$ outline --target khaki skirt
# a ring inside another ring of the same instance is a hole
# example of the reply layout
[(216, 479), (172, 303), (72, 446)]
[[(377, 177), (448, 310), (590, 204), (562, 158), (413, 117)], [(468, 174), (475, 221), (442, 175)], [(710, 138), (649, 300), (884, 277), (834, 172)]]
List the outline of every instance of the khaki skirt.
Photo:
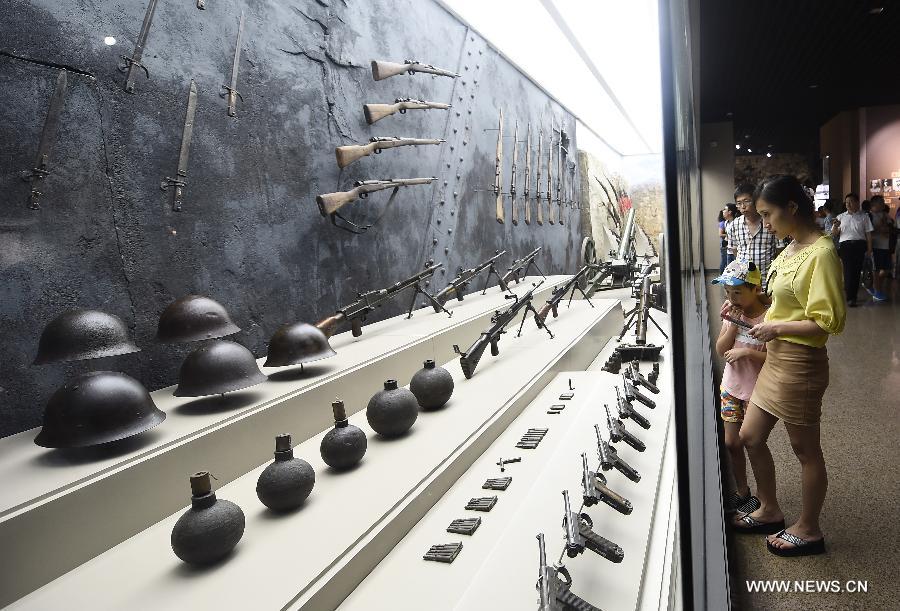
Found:
[(829, 382), (829, 369), (827, 351), (825, 347), (816, 348), (776, 339), (767, 343), (767, 357), (761, 370), (750, 401), (767, 412), (789, 424), (809, 426), (819, 424), (821, 416), (822, 399)]

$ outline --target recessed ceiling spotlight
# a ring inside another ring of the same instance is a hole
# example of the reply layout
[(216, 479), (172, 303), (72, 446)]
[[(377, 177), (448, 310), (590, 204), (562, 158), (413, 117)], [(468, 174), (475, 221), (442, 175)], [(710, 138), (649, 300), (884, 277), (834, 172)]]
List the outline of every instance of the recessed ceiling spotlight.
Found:
[(868, 9), (869, 14), (876, 15), (880, 14), (884, 12), (884, 7), (882, 6), (873, 6)]
[(773, 148), (773, 144), (768, 144), (768, 148)]
[(818, 86), (817, 84), (811, 84), (808, 86), (810, 89), (814, 89), (818, 88)]
[(748, 148), (747, 151), (748, 153), (752, 153), (752, 149)]
[(767, 152), (766, 155), (766, 157), (770, 158), (772, 157), (772, 153), (771, 152)]
[(745, 134), (744, 137), (744, 139), (749, 139), (751, 137), (750, 134)]
[(739, 150), (741, 149), (741, 145), (740, 144), (736, 144), (735, 147), (735, 149)]

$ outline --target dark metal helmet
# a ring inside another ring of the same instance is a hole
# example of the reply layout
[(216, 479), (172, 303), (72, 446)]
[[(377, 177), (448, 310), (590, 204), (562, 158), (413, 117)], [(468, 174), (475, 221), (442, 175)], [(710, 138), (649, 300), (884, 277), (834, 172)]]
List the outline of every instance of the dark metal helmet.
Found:
[(204, 345), (188, 354), (180, 369), (179, 382), (173, 396), (195, 397), (226, 393), (253, 386), (267, 380), (266, 376), (261, 372), (254, 356), (246, 347), (230, 341), (218, 340)]
[(228, 336), (241, 330), (233, 322), (225, 308), (218, 302), (208, 297), (197, 295), (189, 295), (179, 299), (167, 306), (161, 315), (158, 326), (157, 339), (166, 343), (189, 342)]
[(132, 377), (120, 372), (99, 371), (83, 374), (66, 383), (51, 396), (45, 408), (42, 429), (34, 440), (37, 445), (50, 448), (70, 448), (91, 446), (110, 442), (136, 435), (156, 426), (165, 420), (167, 414), (157, 408), (143, 385)]
[(281, 326), (272, 337), (269, 344), (269, 349), (265, 366), (270, 367), (279, 367), (300, 364), (330, 357), (336, 354), (330, 345), (328, 339), (322, 331), (315, 326), (305, 323), (294, 323)]
[(130, 338), (125, 324), (119, 317), (97, 310), (77, 309), (64, 312), (46, 325), (41, 335), (37, 356), (34, 361), (35, 365), (97, 358), (132, 353), (140, 351)]

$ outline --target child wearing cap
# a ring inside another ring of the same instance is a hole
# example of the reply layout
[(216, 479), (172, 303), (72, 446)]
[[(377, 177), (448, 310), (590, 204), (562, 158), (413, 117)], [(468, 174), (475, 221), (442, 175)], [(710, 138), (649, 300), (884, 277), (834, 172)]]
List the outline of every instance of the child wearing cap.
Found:
[(724, 422), (725, 442), (736, 484), (736, 491), (726, 500), (725, 509), (727, 514), (756, 511), (760, 502), (751, 494), (747, 480), (746, 458), (739, 434), (747, 403), (751, 396), (758, 376), (766, 357), (765, 343), (751, 337), (748, 333), (749, 329), (763, 321), (768, 304), (761, 292), (761, 273), (754, 263), (742, 257), (730, 263), (721, 275), (711, 282), (724, 285), (727, 299), (722, 309), (722, 315), (745, 323), (747, 327), (724, 320), (716, 345), (716, 352), (726, 360), (721, 383), (721, 417)]

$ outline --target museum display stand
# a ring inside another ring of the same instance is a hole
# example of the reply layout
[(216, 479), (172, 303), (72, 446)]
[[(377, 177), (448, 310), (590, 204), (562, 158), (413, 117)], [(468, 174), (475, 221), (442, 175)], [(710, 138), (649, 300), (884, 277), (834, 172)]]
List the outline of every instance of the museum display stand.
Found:
[[(163, 518), (146, 522), (136, 535), (15, 602), (11, 608), (38, 609), (62, 605), (96, 609), (149, 608), (292, 608), (323, 609), (336, 607), (463, 473), (470, 467), (559, 371), (586, 369), (609, 338), (622, 326), (622, 310), (617, 300), (576, 301), (550, 322), (554, 339), (529, 321), (518, 339), (514, 329), (503, 338), (498, 358), (485, 354), (472, 380), (465, 380), (456, 359), (449, 361), (453, 343), (467, 345), (482, 331), (499, 301), (496, 296), (483, 319), (464, 332), (440, 333), (446, 322), (429, 334), (386, 337), (367, 326), (363, 339), (371, 337), (370, 359), (355, 367), (355, 375), (316, 399), (308, 389), (268, 401), (268, 411), (297, 412), (294, 419), (273, 418), (267, 427), (246, 428), (245, 434), (253, 438), (230, 447), (232, 436), (213, 434), (223, 446), (214, 455), (242, 452), (251, 443), (258, 461), (232, 482), (215, 482), (217, 497), (238, 503), (247, 515), (246, 533), (234, 552), (217, 566), (197, 570), (178, 561), (169, 545), (169, 531), (189, 501), (187, 475), (204, 468), (219, 477), (216, 466), (203, 454), (186, 454), (187, 462), (167, 466), (174, 472), (165, 494), (178, 500)], [(372, 433), (360, 409), (386, 378), (408, 379), (427, 357), (438, 358), (457, 380), (454, 394), (444, 409), (421, 413), (411, 431), (400, 439), (385, 440)], [(282, 431), (296, 435), (295, 455), (312, 463), (318, 477), (312, 495), (298, 511), (285, 515), (274, 514), (260, 504), (255, 492), (257, 476), (271, 459), (273, 437)], [(360, 466), (349, 472), (336, 472), (325, 466), (319, 455), (319, 441), (332, 422), (330, 402), (338, 393), (347, 403), (350, 422), (369, 434), (369, 449)], [(79, 519), (99, 531), (105, 527), (103, 520), (132, 504), (160, 504), (160, 483), (136, 477), (128, 499), (100, 492), (87, 499)], [(430, 344), (409, 357), (398, 348), (382, 365), (374, 348), (390, 344), (401, 347), (418, 341)], [(306, 434), (303, 425), (314, 410), (323, 413), (314, 435)], [(31, 552), (33, 559), (57, 553), (58, 543)], [(340, 358), (350, 350), (339, 342), (333, 342)], [(415, 318), (402, 328), (409, 333)]]
[[(590, 469), (596, 470), (598, 462), (594, 424), (599, 424), (604, 438), (608, 440), (604, 402), (613, 409), (616, 403), (615, 384), (621, 384), (621, 376), (591, 368), (559, 373), (340, 606), (341, 610), (533, 609), (537, 607), (538, 548), (535, 536), (539, 531), (545, 534), (548, 562), (557, 562), (564, 545), (562, 489), (569, 490), (573, 512), (581, 505), (582, 452), (587, 452)], [(593, 518), (593, 530), (625, 549), (624, 561), (616, 565), (587, 550), (575, 558), (561, 558), (573, 577), (573, 592), (605, 611), (671, 608), (674, 604), (676, 536), (675, 473), (670, 355), (667, 349), (661, 354), (660, 395), (650, 395), (658, 406), (652, 410), (635, 403), (636, 408), (651, 421), (651, 428), (645, 431), (626, 419), (625, 426), (648, 446), (641, 454), (623, 443), (617, 444), (618, 454), (642, 475), (636, 484), (614, 469), (605, 473), (610, 488), (630, 500), (635, 509), (626, 516), (601, 503), (583, 510)], [(432, 545), (462, 542), (463, 548), (451, 564), (422, 561), (422, 556)], [(481, 525), (470, 537), (445, 531), (453, 519), (481, 517)], [(515, 446), (522, 435), (530, 428), (549, 429), (537, 449), (520, 449)], [(498, 501), (488, 513), (465, 510), (470, 498), (496, 494)], [(512, 477), (509, 487), (501, 492), (481, 489), (487, 478)], [(500, 458), (521, 457), (521, 462), (506, 465), (503, 474), (497, 464)], [(605, 359), (617, 343), (613, 339), (597, 360)], [(565, 404), (560, 414), (548, 414), (549, 406)], [(666, 316), (653, 312), (657, 321), (667, 328)], [(659, 332), (649, 334), (648, 341), (662, 342)], [(559, 400), (571, 388), (574, 395), (570, 400)], [(641, 363), (646, 374), (651, 364)]]
[[(11, 561), (0, 572), (0, 605), (7, 604), (66, 573), (187, 505), (186, 484), (189, 473), (206, 469), (214, 474), (219, 488), (271, 459), (274, 435), (288, 431), (296, 442), (318, 443), (314, 438), (333, 423), (331, 401), (338, 396), (344, 400), (352, 422), (365, 425), (364, 415), (354, 416), (387, 378), (406, 384), (427, 358), (442, 363), (453, 358), (452, 344), (468, 345), (489, 324), (493, 312), (510, 304), (496, 286), (482, 296), (476, 290), (460, 302), (452, 299), (447, 305), (454, 315), (437, 314), (429, 307), (416, 310), (411, 320), (401, 315), (365, 326), (361, 337), (353, 338), (349, 330), (330, 338), (337, 356), (293, 369), (264, 368), (268, 381), (244, 391), (200, 399), (173, 397), (174, 386), (151, 392), (155, 404), (168, 415), (165, 423), (126, 443), (81, 451), (46, 450), (33, 444), (37, 429), (0, 439), (0, 548)], [(519, 342), (505, 341), (503, 364), (536, 338), (532, 328)], [(567, 276), (551, 276), (535, 291), (535, 304), (541, 303)], [(578, 315), (560, 318), (560, 329), (581, 323), (584, 332), (595, 327)], [(511, 289), (520, 294), (541, 278), (531, 276)], [(308, 504), (323, 506), (324, 493), (317, 488)], [(297, 450), (306, 460), (318, 459), (318, 451)], [(570, 337), (546, 345), (556, 347), (575, 341)], [(489, 371), (491, 358), (487, 357), (479, 370)], [(361, 486), (359, 479), (348, 474), (347, 479)], [(240, 546), (254, 545), (252, 537)], [(541, 358), (543, 365), (558, 367)], [(258, 504), (254, 496), (251, 512)], [(168, 538), (159, 540), (166, 548)]]

